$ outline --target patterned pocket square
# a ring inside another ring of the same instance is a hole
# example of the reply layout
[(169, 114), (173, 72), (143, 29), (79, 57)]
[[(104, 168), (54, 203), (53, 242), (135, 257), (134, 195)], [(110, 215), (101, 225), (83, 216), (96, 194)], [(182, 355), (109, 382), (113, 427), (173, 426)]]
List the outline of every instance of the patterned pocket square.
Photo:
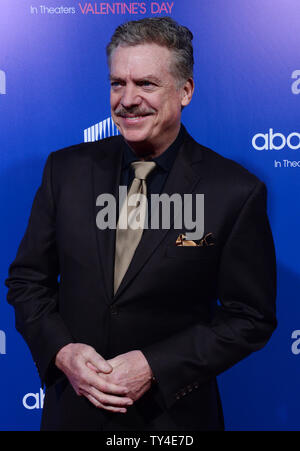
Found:
[(176, 246), (198, 246), (200, 247), (211, 246), (215, 244), (215, 240), (213, 235), (211, 232), (206, 234), (203, 238), (197, 241), (187, 240), (185, 235), (184, 234), (180, 234), (176, 240)]

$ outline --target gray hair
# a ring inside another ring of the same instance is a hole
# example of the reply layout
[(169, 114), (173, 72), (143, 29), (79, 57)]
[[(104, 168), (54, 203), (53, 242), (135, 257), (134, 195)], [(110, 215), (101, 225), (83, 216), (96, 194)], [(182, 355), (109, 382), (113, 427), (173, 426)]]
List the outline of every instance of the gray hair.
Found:
[(119, 46), (132, 46), (149, 43), (154, 43), (168, 48), (173, 52), (174, 58), (171, 70), (175, 79), (182, 83), (193, 77), (193, 70), (194, 62), (192, 41), (193, 35), (191, 31), (186, 27), (179, 24), (170, 17), (152, 17), (139, 20), (127, 22), (117, 27), (109, 43), (106, 48), (106, 52), (109, 66), (112, 52)]

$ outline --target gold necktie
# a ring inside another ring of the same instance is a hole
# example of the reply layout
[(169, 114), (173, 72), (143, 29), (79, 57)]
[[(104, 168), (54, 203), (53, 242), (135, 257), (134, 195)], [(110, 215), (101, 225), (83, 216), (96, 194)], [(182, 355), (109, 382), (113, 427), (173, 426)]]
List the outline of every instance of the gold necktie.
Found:
[[(115, 294), (128, 268), (137, 247), (141, 239), (143, 233), (146, 213), (146, 205), (147, 193), (146, 178), (155, 167), (157, 163), (145, 161), (140, 161), (131, 163), (132, 168), (134, 169), (135, 175), (126, 198), (121, 209), (116, 232), (115, 258), (114, 277), (114, 292)], [(132, 195), (136, 195), (131, 198), (136, 206), (136, 200), (139, 201), (138, 209), (143, 227), (136, 228), (134, 224), (134, 206), (128, 206), (128, 201)]]

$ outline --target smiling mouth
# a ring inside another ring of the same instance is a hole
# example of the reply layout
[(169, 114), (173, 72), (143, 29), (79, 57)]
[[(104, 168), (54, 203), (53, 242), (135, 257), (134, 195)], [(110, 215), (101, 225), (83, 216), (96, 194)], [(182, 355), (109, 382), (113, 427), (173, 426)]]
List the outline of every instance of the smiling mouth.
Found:
[(128, 116), (122, 115), (121, 117), (125, 122), (130, 123), (135, 123), (144, 120), (145, 118), (150, 116), (150, 114), (145, 114), (147, 115), (137, 116)]
[(145, 115), (141, 116), (123, 116), (124, 119), (131, 120), (132, 118), (132, 120), (136, 119), (140, 119), (144, 117), (148, 117)]

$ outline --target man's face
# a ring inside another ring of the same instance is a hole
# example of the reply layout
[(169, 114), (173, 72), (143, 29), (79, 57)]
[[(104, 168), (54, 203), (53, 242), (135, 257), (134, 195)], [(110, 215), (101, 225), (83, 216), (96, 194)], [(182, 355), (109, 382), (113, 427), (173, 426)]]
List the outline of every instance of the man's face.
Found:
[[(135, 46), (118, 46), (111, 55), (110, 66), (111, 92), (110, 97), (112, 118), (127, 142), (134, 148), (142, 144), (147, 148), (154, 149), (159, 152), (164, 151), (173, 141), (179, 132), (181, 117), (181, 108), (189, 103), (191, 96), (187, 91), (187, 86), (178, 88), (178, 82), (171, 73), (171, 64), (173, 56), (170, 50), (156, 44), (144, 44)], [(191, 81), (189, 87), (191, 91)]]

